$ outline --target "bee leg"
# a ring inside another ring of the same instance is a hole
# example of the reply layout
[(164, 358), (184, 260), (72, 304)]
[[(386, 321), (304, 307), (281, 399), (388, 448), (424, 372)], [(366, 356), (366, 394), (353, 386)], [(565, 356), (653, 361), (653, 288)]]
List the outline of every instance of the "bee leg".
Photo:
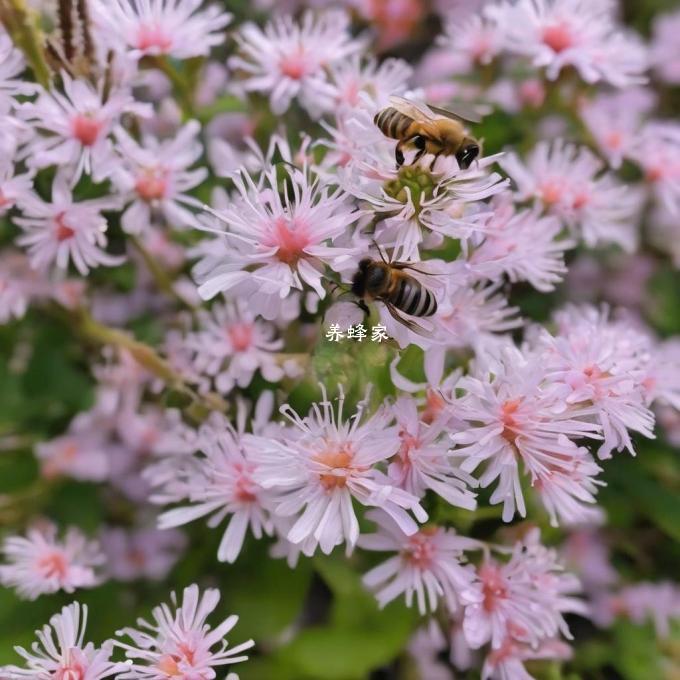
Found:
[(437, 161), (441, 154), (441, 152), (436, 154), (435, 154), (430, 164), (429, 168), (430, 172), (433, 172), (436, 161)]
[(403, 142), (399, 141), (395, 148), (395, 157), (397, 168), (401, 168), (405, 160), (404, 155), (402, 149), (402, 143)]
[(355, 302), (359, 308), (363, 311), (366, 317), (370, 317), (370, 310), (367, 305), (365, 301), (362, 299), (358, 299), (360, 300), (355, 300)]

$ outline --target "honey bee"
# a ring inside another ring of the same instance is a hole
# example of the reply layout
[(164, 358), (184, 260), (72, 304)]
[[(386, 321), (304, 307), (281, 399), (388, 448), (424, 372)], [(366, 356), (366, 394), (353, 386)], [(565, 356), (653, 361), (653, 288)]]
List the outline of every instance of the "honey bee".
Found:
[(438, 307), (436, 298), (432, 292), (416, 278), (405, 271), (411, 269), (418, 271), (410, 263), (379, 261), (369, 258), (365, 258), (360, 261), (358, 271), (353, 275), (351, 290), (361, 301), (365, 310), (365, 300), (376, 300), (383, 303), (393, 318), (416, 332), (421, 332), (422, 328), (410, 320), (404, 318), (402, 314), (418, 317), (428, 317), (434, 315)]
[(404, 165), (404, 148), (411, 145), (417, 150), (411, 164), (415, 164), (426, 152), (434, 156), (430, 166), (431, 171), (440, 155), (448, 156), (454, 155), (461, 169), (467, 169), (480, 153), (480, 143), (468, 134), (463, 121), (478, 122), (482, 119), (473, 111), (462, 110), (454, 112), (410, 101), (401, 97), (393, 96), (389, 98), (391, 105), (376, 114), (373, 121), (385, 135), (398, 141), (395, 151), (397, 167)]

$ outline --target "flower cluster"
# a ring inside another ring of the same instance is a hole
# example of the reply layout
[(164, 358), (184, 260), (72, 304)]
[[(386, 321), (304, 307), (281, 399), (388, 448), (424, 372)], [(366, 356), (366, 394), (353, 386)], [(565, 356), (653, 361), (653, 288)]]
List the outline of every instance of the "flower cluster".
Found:
[[(404, 629), (385, 636), (384, 663), (405, 655), (390, 647), (412, 623), (398, 608), (413, 607), (419, 617), (407, 650), (425, 680), (469, 671), (486, 679), (530, 679), (525, 662), (567, 663), (580, 649), (569, 628), (574, 617), (589, 618), (605, 631), (624, 615), (637, 625), (652, 618), (658, 637), (672, 635), (671, 619), (680, 617), (680, 589), (659, 564), (659, 532), (675, 536), (677, 464), (666, 445), (680, 442), (680, 317), (676, 309), (680, 234), (680, 124), (670, 116), (680, 77), (676, 12), (656, 17), (647, 40), (623, 23), (614, 0), (344, 0), (226, 3), (210, 0), (63, 0), (50, 9), (47, 3), (11, 3), (0, 10), (0, 360), (0, 447), (16, 477), (0, 498), (3, 533), (0, 582), (24, 600), (107, 585), (121, 609), (146, 607), (147, 581), (199, 582), (184, 591), (99, 646), (85, 640), (88, 607), (75, 601), (50, 618), (30, 650), (16, 647), (25, 664), (2, 667), (1, 677), (70, 680), (212, 680), (255, 644), (226, 645), (236, 616), (210, 627), (221, 600), (258, 603), (242, 612), (249, 632), (266, 618), (255, 674), (321, 677), (325, 671), (304, 654), (321, 626), (344, 643), (351, 596)], [(617, 573), (609, 545), (646, 572), (639, 578)], [(357, 666), (346, 677), (367, 677), (379, 668)], [(574, 670), (598, 676), (611, 670), (604, 664)], [(623, 510), (622, 487), (636, 506)], [(639, 489), (625, 471), (639, 472)]]

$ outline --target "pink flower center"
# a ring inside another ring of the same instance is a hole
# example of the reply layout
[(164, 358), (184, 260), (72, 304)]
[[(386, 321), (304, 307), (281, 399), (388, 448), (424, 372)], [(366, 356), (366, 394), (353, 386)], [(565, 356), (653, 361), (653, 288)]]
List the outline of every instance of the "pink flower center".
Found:
[(304, 225), (297, 224), (283, 217), (278, 217), (270, 231), (269, 238), (265, 240), (265, 245), (270, 246), (277, 245), (278, 249), (276, 256), (281, 262), (290, 265), (296, 264), (298, 260), (302, 258), (304, 249), (310, 244), (311, 240)]
[(515, 418), (515, 415), (521, 403), (521, 398), (511, 400), (507, 400), (501, 407), (501, 421), (504, 425), (504, 429), (501, 436), (513, 444), (518, 435), (518, 424)]
[(55, 551), (45, 555), (38, 560), (37, 566), (41, 574), (45, 578), (58, 578), (59, 580), (63, 580), (67, 573), (68, 567), (67, 562), (63, 554)]
[(95, 144), (103, 127), (103, 123), (87, 115), (78, 114), (71, 121), (71, 128), (73, 136), (84, 146), (91, 146)]
[(13, 204), (13, 199), (12, 199), (4, 194), (2, 190), (0, 188), (0, 208), (8, 207), (9, 206)]
[(167, 35), (161, 27), (157, 24), (152, 24), (148, 25), (142, 25), (138, 28), (136, 43), (137, 48), (143, 51), (147, 51), (156, 48), (161, 52), (166, 52), (170, 50), (173, 42), (171, 37)]
[(55, 235), (56, 239), (60, 242), (64, 241), (73, 237), (76, 231), (65, 223), (65, 213), (61, 212), (56, 216), (54, 220), (56, 228)]
[(300, 80), (307, 74), (308, 70), (309, 61), (302, 49), (298, 51), (283, 57), (282, 58), (279, 63), (279, 69), (283, 75), (294, 80)]
[(483, 605), (485, 612), (492, 612), (498, 605), (500, 601), (507, 598), (507, 587), (503, 576), (500, 570), (497, 566), (490, 564), (484, 564), (479, 571), (479, 576), (482, 582)]
[(605, 137), (604, 141), (604, 145), (608, 148), (612, 150), (617, 150), (621, 148), (623, 144), (623, 135), (618, 131), (613, 131), (608, 133)]
[(244, 352), (251, 346), (253, 337), (253, 325), (246, 323), (236, 323), (229, 326), (226, 330), (227, 335), (234, 351), (237, 352)]
[(554, 52), (559, 53), (573, 46), (574, 42), (570, 30), (566, 23), (561, 22), (546, 26), (543, 30), (542, 39), (544, 44), (551, 48)]
[(67, 658), (64, 664), (59, 666), (54, 676), (54, 680), (84, 680), (87, 669), (86, 659), (81, 651), (72, 647), (67, 653)]
[(158, 168), (151, 168), (143, 170), (136, 180), (135, 188), (138, 195), (144, 200), (149, 202), (162, 199), (165, 195), (168, 185), (166, 172)]
[(412, 565), (421, 570), (426, 570), (431, 568), (436, 549), (431, 540), (432, 536), (438, 531), (436, 526), (423, 528), (415, 535), (409, 537), (406, 549), (402, 554), (403, 558)]
[(556, 181), (547, 180), (539, 186), (539, 195), (544, 204), (551, 206), (560, 202), (563, 194), (563, 188), (561, 184)]
[(425, 424), (430, 424), (437, 418), (444, 408), (446, 402), (443, 397), (439, 392), (428, 388), (426, 392), (425, 404), (421, 419)]
[(177, 652), (162, 656), (158, 663), (158, 670), (170, 677), (184, 677), (184, 671), (180, 669), (180, 665), (183, 661), (190, 666), (193, 666), (195, 661), (195, 650), (191, 648), (188, 644), (182, 643), (177, 645)]
[(322, 485), (327, 491), (331, 491), (337, 488), (344, 488), (353, 470), (352, 464), (353, 454), (351, 444), (347, 443), (343, 444), (333, 444), (325, 451), (315, 456), (313, 460), (332, 469), (327, 472), (321, 473), (319, 477)]

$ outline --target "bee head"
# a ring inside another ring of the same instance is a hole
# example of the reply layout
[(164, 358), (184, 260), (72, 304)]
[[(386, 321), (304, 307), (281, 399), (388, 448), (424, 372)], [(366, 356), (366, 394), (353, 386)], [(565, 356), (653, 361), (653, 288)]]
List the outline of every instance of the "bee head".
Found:
[(364, 258), (359, 263), (358, 270), (354, 275), (352, 281), (352, 288), (351, 286), (352, 293), (359, 297), (363, 297), (365, 293), (367, 272), (371, 264), (371, 258)]
[(456, 159), (460, 168), (465, 169), (469, 168), (472, 162), (478, 157), (480, 150), (478, 143), (473, 141), (466, 141), (456, 155)]

